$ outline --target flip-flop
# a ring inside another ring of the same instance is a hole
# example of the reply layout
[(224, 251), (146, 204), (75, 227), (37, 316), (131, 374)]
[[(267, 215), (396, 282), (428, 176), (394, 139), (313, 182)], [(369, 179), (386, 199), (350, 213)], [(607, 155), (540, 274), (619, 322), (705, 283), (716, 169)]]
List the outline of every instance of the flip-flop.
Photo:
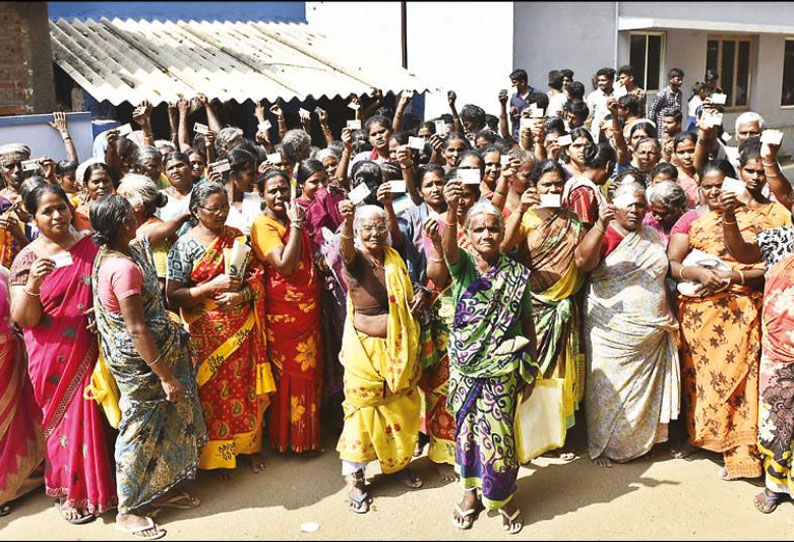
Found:
[[(118, 523), (115, 525), (115, 529), (121, 532), (149, 540), (156, 540), (165, 536), (168, 531), (161, 530), (151, 517), (147, 517), (143, 518), (147, 521), (147, 525), (139, 527), (131, 528), (122, 527)], [(150, 535), (142, 534), (150, 530), (154, 530), (154, 534)]]
[(474, 521), (474, 515), (477, 511), (477, 507), (472, 508), (464, 510), (456, 502), (455, 507), (455, 511), (461, 519), (460, 521), (453, 514), (453, 525), (457, 528), (462, 530), (466, 530), (471, 529)]
[(514, 523), (514, 520), (521, 514), (520, 508), (516, 508), (515, 512), (511, 516), (506, 513), (502, 507), (498, 509), (500, 515), (504, 518), (508, 520), (508, 524), (503, 524), (503, 529), (507, 532), (511, 534), (518, 534), (522, 530), (523, 526), (523, 521), (518, 523)]
[(365, 514), (369, 511), (370, 495), (365, 491), (362, 493), (355, 493), (352, 488), (347, 495), (350, 501), (350, 510), (357, 514)]
[[(761, 513), (768, 514), (775, 510), (783, 499), (783, 495), (776, 493), (769, 494), (768, 490), (764, 489), (762, 492), (755, 496), (754, 501), (755, 506)], [(763, 502), (761, 502), (761, 497), (763, 497)]]
[(151, 503), (152, 508), (167, 508), (187, 510), (196, 508), (201, 504), (200, 500), (183, 491), (181, 491), (164, 501)]
[(10, 505), (6, 504), (7, 505), (0, 506), (0, 517), (3, 517), (8, 515), (11, 513), (11, 509)]
[[(406, 487), (413, 490), (421, 488), (424, 482), (409, 468), (406, 468), (395, 473), (387, 475), (387, 476), (396, 480)], [(419, 485), (411, 485), (411, 483), (417, 484)]]
[(54, 504), (56, 508), (65, 520), (74, 525), (79, 525), (86, 524), (92, 522), (96, 520), (96, 516), (92, 514), (78, 515), (78, 517), (73, 519), (67, 518), (64, 512), (63, 504), (60, 500), (56, 500)]

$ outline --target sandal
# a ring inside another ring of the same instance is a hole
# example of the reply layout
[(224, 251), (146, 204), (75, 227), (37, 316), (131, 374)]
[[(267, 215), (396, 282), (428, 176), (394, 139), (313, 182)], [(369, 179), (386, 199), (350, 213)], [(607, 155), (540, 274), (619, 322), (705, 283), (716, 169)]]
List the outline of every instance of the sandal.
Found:
[(6, 504), (7, 505), (0, 506), (0, 517), (3, 517), (8, 515), (11, 513), (11, 509), (10, 505)]
[(499, 508), (498, 511), (501, 516), (509, 522), (505, 523), (503, 521), (503, 529), (507, 532), (511, 534), (518, 534), (522, 530), (523, 526), (523, 520), (516, 521), (520, 516), (521, 513), (520, 508), (516, 508), (515, 512), (511, 515), (505, 512), (503, 508)]
[(421, 488), (424, 482), (416, 475), (416, 473), (409, 468), (406, 468), (402, 470), (387, 476), (396, 480), (406, 487), (413, 490)]
[[(61, 500), (56, 500), (54, 504), (56, 508), (61, 514), (65, 520), (74, 525), (80, 525), (89, 523), (96, 520), (96, 516), (92, 514), (88, 513), (81, 515), (78, 510), (65, 507)], [(73, 511), (76, 515), (71, 518), (67, 515), (69, 511)]]
[(156, 501), (151, 503), (152, 507), (157, 509), (162, 508), (169, 508), (187, 510), (196, 508), (201, 504), (200, 500), (181, 490), (179, 493), (175, 494), (163, 501)]
[(115, 529), (121, 532), (135, 536), (151, 540), (156, 540), (165, 536), (168, 531), (161, 530), (151, 517), (147, 517), (143, 518), (147, 521), (147, 525), (133, 528), (129, 528), (123, 527), (116, 523)]
[(456, 517), (453, 513), (453, 524), (457, 529), (466, 530), (472, 527), (474, 520), (474, 515), (478, 508), (473, 508), (464, 510), (456, 502), (455, 507)]
[(365, 514), (369, 511), (371, 499), (369, 495), (365, 490), (361, 493), (356, 493), (352, 488), (347, 495), (350, 502), (350, 510), (357, 514)]
[(761, 513), (768, 514), (775, 510), (783, 499), (784, 498), (782, 494), (771, 492), (765, 488), (762, 492), (755, 496), (754, 501), (755, 506)]

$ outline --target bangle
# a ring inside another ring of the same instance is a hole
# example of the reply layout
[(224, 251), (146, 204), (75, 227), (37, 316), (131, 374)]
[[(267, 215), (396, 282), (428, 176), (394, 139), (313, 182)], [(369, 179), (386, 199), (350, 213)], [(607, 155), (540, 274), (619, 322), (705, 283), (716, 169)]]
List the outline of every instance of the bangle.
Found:
[(773, 167), (779, 163), (776, 161), (771, 163), (767, 163), (762, 161), (762, 165), (765, 167)]
[(30, 291), (27, 286), (24, 289), (23, 287), (23, 292), (29, 296), (34, 297), (40, 297), (41, 294), (39, 293), (35, 293)]
[(444, 219), (444, 224), (447, 226), (451, 227), (453, 226), (457, 226), (457, 222), (455, 222), (451, 223), (445, 220)]
[(444, 263), (444, 259), (442, 258), (431, 258), (431, 261), (438, 263)]
[(735, 221), (728, 221), (724, 219), (723, 220), (723, 224), (726, 225), (735, 225), (738, 223), (734, 220)]
[(341, 238), (343, 239), (347, 239), (352, 240), (355, 238), (353, 236), (349, 236), (342, 234), (341, 233)]
[(64, 141), (72, 139), (70, 135), (68, 135), (64, 137), (62, 135), (62, 138)]
[(685, 281), (687, 280), (683, 277), (683, 273), (684, 267), (682, 264), (679, 269), (679, 277), (681, 281)]
[(293, 228), (300, 231), (302, 229), (303, 225), (304, 224), (300, 223), (293, 222), (289, 225)]
[(162, 357), (162, 351), (155, 359), (154, 361), (150, 362), (146, 362), (149, 367), (151, 367), (158, 363), (161, 359)]
[(745, 278), (744, 274), (741, 270), (737, 270), (740, 276), (741, 285), (745, 285)]
[(401, 169), (411, 169), (414, 167), (414, 163), (412, 162), (411, 161), (410, 165), (402, 165), (401, 163)]

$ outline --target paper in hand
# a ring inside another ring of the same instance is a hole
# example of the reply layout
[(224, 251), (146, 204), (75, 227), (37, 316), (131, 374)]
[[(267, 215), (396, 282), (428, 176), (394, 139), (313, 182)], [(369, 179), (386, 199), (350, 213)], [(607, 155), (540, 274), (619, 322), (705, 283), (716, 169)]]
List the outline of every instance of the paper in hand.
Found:
[(720, 136), (723, 142), (727, 144), (732, 138), (732, 136), (727, 132), (723, 132), (721, 136)]
[(21, 162), (21, 167), (23, 171), (37, 171), (40, 166), (38, 161), (34, 159), (29, 159), (31, 160), (26, 160)]
[(125, 136), (131, 134), (133, 131), (132, 127), (130, 123), (126, 123), (126, 124), (119, 126), (117, 130), (120, 136)]
[(310, 117), (310, 112), (303, 108), (300, 108), (299, 111), (299, 115), (301, 119), (306, 119)]
[(509, 165), (510, 161), (510, 157), (507, 155), (501, 155), (500, 158), (500, 162), (501, 166), (505, 166)]
[(767, 129), (762, 132), (761, 137), (761, 143), (769, 144), (773, 145), (778, 146), (782, 143), (783, 135), (783, 131), (771, 129)]
[(357, 120), (348, 120), (346, 125), (349, 129), (353, 130), (357, 130), (361, 129), (362, 125), (360, 120), (356, 119)]
[(354, 205), (358, 205), (364, 201), (371, 193), (371, 191), (365, 183), (361, 183), (348, 193), (348, 198)]
[(479, 185), (481, 183), (481, 179), (479, 170), (473, 169), (457, 169), (457, 175), (458, 179), (460, 179), (463, 184), (475, 185)]
[(446, 134), (448, 130), (448, 126), (445, 121), (441, 120), (437, 120), (439, 121), (435, 121), (435, 129), (437, 134), (442, 136)]
[(73, 260), (71, 254), (68, 252), (60, 252), (48, 257), (55, 263), (55, 268), (66, 267), (73, 264)]
[(545, 113), (544, 109), (538, 108), (530, 107), (530, 117), (533, 119), (542, 118), (544, 117)]
[(561, 194), (540, 194), (540, 203), (539, 207), (544, 208), (557, 208), (561, 207)]
[(194, 125), (194, 132), (198, 134), (202, 134), (203, 135), (208, 133), (209, 129), (210, 128), (206, 125), (201, 123), (196, 122)]
[(746, 184), (742, 181), (732, 178), (726, 177), (723, 182), (721, 188), (722, 191), (730, 192), (734, 193), (738, 196), (742, 195), (746, 189)]
[(567, 146), (571, 144), (572, 143), (572, 139), (570, 135), (566, 134), (558, 137), (557, 142), (559, 146)]
[(271, 128), (272, 124), (267, 120), (263, 122), (259, 123), (257, 127), (258, 131), (262, 132), (266, 132)]
[(533, 121), (531, 118), (521, 117), (519, 122), (519, 126), (520, 130), (525, 130), (523, 129), (531, 128), (533, 125)]
[(361, 108), (359, 104), (354, 102), (349, 102), (351, 103), (348, 103), (347, 107), (355, 111), (356, 111)]
[(725, 105), (727, 101), (727, 95), (723, 93), (714, 93), (711, 97), (711, 103), (717, 105)]
[(394, 181), (389, 181), (390, 191), (393, 193), (406, 193), (406, 181), (402, 180), (392, 180)]
[(222, 160), (219, 160), (208, 165), (208, 169), (217, 171), (223, 173), (231, 170), (230, 162), (226, 159)]
[(408, 143), (409, 148), (419, 150), (423, 150), (425, 145), (425, 138), (419, 137), (409, 136)]
[(280, 164), (282, 161), (282, 157), (280, 152), (274, 152), (276, 153), (267, 154), (266, 157), (266, 161), (272, 164)]

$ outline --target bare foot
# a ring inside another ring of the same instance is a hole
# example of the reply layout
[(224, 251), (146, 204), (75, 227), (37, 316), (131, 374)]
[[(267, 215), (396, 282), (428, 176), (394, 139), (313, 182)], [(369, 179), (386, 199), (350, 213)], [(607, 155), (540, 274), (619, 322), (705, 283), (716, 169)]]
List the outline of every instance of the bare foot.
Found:
[(471, 528), (474, 521), (474, 517), (481, 503), (477, 497), (476, 490), (466, 490), (461, 502), (455, 505), (453, 512), (453, 523), (456, 528), (464, 530)]
[(593, 459), (592, 460), (595, 465), (601, 468), (612, 468), (613, 464), (612, 463), (607, 457), (603, 456), (600, 456)]
[(229, 469), (217, 469), (215, 472), (217, 477), (222, 481), (228, 481), (232, 479), (233, 479), (233, 471)]
[(452, 482), (457, 481), (458, 477), (453, 467), (449, 465), (445, 464), (436, 464), (436, 468), (438, 476), (441, 481)]
[(670, 453), (673, 458), (678, 459), (683, 459), (687, 458), (697, 452), (698, 448), (688, 443), (684, 443), (683, 445), (677, 446), (670, 449)]
[(266, 469), (267, 465), (265, 459), (262, 455), (258, 454), (253, 454), (249, 456), (251, 464), (251, 469), (253, 473), (258, 473)]

